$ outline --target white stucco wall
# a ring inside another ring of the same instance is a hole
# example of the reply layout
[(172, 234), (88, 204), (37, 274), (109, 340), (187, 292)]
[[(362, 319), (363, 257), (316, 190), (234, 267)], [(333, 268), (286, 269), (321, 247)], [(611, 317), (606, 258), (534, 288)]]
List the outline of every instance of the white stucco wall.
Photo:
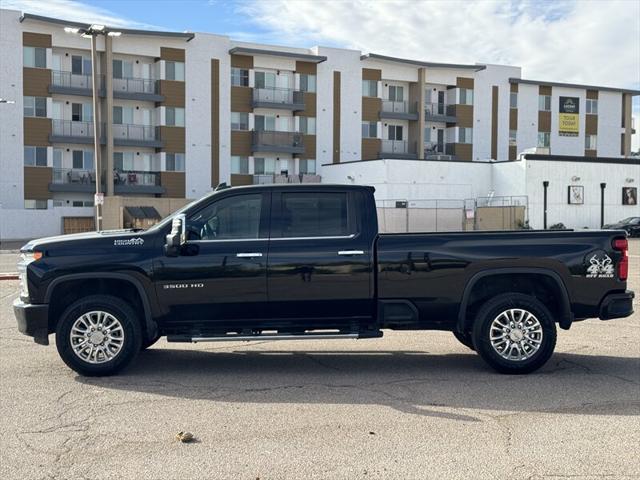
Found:
[(621, 153), (621, 133), (623, 133), (621, 118), (622, 116), (622, 94), (617, 92), (606, 92), (600, 91), (598, 95), (598, 118), (597, 141), (597, 150), (598, 156), (607, 157), (618, 157)]

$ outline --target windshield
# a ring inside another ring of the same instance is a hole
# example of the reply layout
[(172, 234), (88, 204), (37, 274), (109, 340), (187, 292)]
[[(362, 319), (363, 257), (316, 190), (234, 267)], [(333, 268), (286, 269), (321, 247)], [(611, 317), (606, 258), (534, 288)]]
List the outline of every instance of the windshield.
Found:
[(640, 217), (629, 217), (624, 219), (619, 223), (623, 225), (634, 224), (640, 223)]

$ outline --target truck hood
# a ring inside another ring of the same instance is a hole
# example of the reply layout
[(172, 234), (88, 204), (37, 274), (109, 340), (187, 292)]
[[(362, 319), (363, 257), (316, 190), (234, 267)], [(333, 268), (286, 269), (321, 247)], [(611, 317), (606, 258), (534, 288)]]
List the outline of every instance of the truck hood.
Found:
[(21, 252), (29, 252), (37, 249), (39, 250), (46, 249), (55, 245), (65, 245), (69, 243), (98, 241), (107, 239), (118, 240), (132, 244), (139, 243), (144, 243), (144, 231), (139, 229), (122, 229), (120, 230), (109, 230), (97, 232), (96, 231), (47, 237), (31, 240), (21, 248)]

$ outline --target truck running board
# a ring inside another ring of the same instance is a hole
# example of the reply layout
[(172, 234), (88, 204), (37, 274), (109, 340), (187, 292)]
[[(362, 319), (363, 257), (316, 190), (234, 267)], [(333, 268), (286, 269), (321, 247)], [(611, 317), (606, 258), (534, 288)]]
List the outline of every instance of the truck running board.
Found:
[(296, 340), (310, 340), (351, 339), (379, 338), (383, 336), (383, 331), (362, 331), (364, 332), (344, 333), (315, 333), (293, 334), (282, 334), (276, 333), (243, 335), (245, 334), (229, 334), (210, 336), (170, 335), (166, 337), (168, 342), (190, 342), (195, 343), (204, 342), (237, 341)]

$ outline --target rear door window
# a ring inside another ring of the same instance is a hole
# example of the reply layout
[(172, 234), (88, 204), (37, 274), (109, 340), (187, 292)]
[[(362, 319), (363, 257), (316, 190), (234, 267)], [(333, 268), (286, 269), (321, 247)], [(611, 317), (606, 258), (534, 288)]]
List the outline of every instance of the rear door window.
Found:
[(353, 233), (352, 228), (353, 222), (349, 213), (349, 194), (341, 192), (283, 192), (281, 196), (280, 217), (280, 237), (289, 238), (348, 236)]

